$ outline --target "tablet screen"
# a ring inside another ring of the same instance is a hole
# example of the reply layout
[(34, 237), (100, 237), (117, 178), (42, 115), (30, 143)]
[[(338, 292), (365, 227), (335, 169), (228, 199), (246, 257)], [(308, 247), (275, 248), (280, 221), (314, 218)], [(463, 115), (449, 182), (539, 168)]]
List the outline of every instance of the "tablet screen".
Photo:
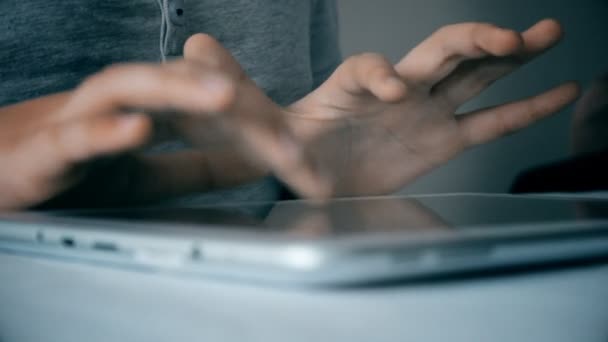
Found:
[(291, 201), (272, 203), (239, 203), (217, 206), (183, 207), (161, 207), (117, 210), (58, 212), (53, 215), (64, 217), (90, 218), (144, 223), (151, 222), (177, 225), (181, 224), (206, 226), (211, 225), (231, 229), (282, 232), (310, 237), (323, 237), (360, 232), (407, 230), (421, 231), (444, 230), (456, 230), (482, 226), (495, 227), (522, 224), (570, 222), (586, 220), (608, 219), (608, 200), (489, 195), (466, 195), (462, 194), (412, 197), (383, 197), (334, 200), (322, 205), (304, 201)]

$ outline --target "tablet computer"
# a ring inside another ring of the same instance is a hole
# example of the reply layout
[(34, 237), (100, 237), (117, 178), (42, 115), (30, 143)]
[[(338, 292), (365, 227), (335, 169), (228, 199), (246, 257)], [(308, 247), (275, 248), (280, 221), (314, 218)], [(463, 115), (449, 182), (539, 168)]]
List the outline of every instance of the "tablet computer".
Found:
[(408, 196), (338, 199), (322, 204), (300, 200), (269, 203), (237, 203), (211, 206), (183, 207), (153, 207), (110, 210), (84, 210), (8, 213), (0, 214), (0, 251), (160, 272), (166, 272), (245, 281), (300, 285), (350, 285), (392, 280), (433, 276), (451, 273), (544, 263), (608, 255), (608, 200), (555, 197), (468, 194)]

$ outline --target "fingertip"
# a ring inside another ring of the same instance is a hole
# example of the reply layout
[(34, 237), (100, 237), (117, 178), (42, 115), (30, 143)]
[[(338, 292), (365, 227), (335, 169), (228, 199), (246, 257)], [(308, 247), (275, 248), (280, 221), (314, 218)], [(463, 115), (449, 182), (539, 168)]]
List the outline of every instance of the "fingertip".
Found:
[(314, 204), (321, 205), (325, 204), (331, 199), (335, 192), (331, 183), (331, 182), (316, 177), (313, 182), (311, 182), (309, 186), (296, 191), (309, 200)]
[(566, 82), (565, 84), (574, 89), (578, 92), (580, 92), (582, 91), (582, 87), (579, 81), (573, 80)]
[(209, 50), (213, 51), (213, 48), (219, 44), (216, 39), (211, 36), (207, 34), (202, 33), (198, 33), (189, 37), (184, 45), (183, 51), (184, 57), (188, 59), (195, 58), (201, 54), (201, 53)]
[(562, 25), (559, 21), (555, 19), (550, 18), (548, 19), (544, 19), (540, 21), (527, 31), (530, 32), (534, 32), (540, 40), (546, 44), (553, 45), (560, 41), (564, 37), (565, 33)]
[(378, 77), (370, 89), (374, 96), (375, 96), (382, 101), (390, 103), (400, 101), (404, 96), (406, 92), (406, 86), (404, 82), (400, 78), (395, 75), (386, 75), (382, 77)]
[(554, 18), (547, 18), (542, 20), (537, 24), (543, 26), (545, 30), (549, 33), (554, 36), (558, 36), (560, 37), (564, 35), (564, 30), (563, 26), (560, 21)]
[(152, 133), (153, 127), (151, 119), (146, 114), (128, 114), (117, 117), (117, 130), (125, 140), (125, 144), (132, 146), (140, 145), (148, 140)]

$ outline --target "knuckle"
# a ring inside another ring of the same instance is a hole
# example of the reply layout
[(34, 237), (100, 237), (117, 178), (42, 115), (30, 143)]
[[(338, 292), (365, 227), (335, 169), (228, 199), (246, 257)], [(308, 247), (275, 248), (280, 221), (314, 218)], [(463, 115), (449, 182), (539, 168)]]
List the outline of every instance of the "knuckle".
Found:
[(513, 43), (516, 43), (522, 45), (524, 44), (522, 35), (518, 32), (514, 30), (510, 29), (504, 29), (504, 32), (506, 39), (513, 41)]
[(459, 35), (462, 34), (470, 36), (477, 34), (477, 32), (484, 30), (493, 25), (487, 23), (479, 22), (464, 22), (460, 23), (446, 25), (438, 29), (435, 33), (438, 37), (439, 36), (443, 37), (447, 39), (451, 38), (455, 35)]
[(390, 63), (386, 57), (381, 54), (377, 53), (369, 52), (365, 52), (355, 56), (359, 62), (366, 63), (368, 63), (376, 65), (390, 65)]
[(395, 73), (391, 67), (384, 65), (377, 65), (379, 66), (372, 67), (369, 71), (369, 73), (370, 77), (375, 78), (385, 79), (386, 78), (394, 75)]
[(355, 70), (358, 75), (370, 75), (382, 77), (387, 76), (393, 73), (393, 67), (390, 61), (384, 56), (380, 54), (376, 53), (368, 53), (370, 52), (356, 55), (349, 58), (345, 64), (347, 63)]
[(480, 22), (471, 22), (473, 23), (468, 23), (466, 27), (469, 32), (473, 34), (476, 34), (485, 30), (496, 28), (496, 26), (492, 24), (488, 23)]
[(359, 55), (354, 55), (347, 57), (344, 62), (341, 66), (349, 66), (356, 65), (359, 57)]

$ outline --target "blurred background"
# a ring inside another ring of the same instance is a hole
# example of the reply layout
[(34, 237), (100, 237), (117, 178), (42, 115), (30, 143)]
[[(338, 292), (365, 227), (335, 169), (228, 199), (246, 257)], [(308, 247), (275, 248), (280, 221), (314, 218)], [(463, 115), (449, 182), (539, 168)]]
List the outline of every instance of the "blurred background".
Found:
[[(522, 30), (543, 18), (552, 17), (562, 21), (566, 31), (566, 36), (562, 44), (520, 70), (497, 83), (479, 97), (463, 107), (462, 111), (493, 105), (537, 93), (563, 81), (579, 80), (585, 88), (593, 79), (608, 70), (608, 0), (508, 0), (338, 0), (341, 30), (341, 44), (344, 56), (366, 51), (379, 52), (396, 62), (408, 51), (441, 26), (465, 21), (482, 21)], [(404, 193), (467, 192), (504, 192), (508, 190), (514, 178), (520, 171), (533, 166), (565, 158), (569, 152), (571, 106), (554, 117), (545, 120), (523, 131), (469, 151), (403, 189)]]

